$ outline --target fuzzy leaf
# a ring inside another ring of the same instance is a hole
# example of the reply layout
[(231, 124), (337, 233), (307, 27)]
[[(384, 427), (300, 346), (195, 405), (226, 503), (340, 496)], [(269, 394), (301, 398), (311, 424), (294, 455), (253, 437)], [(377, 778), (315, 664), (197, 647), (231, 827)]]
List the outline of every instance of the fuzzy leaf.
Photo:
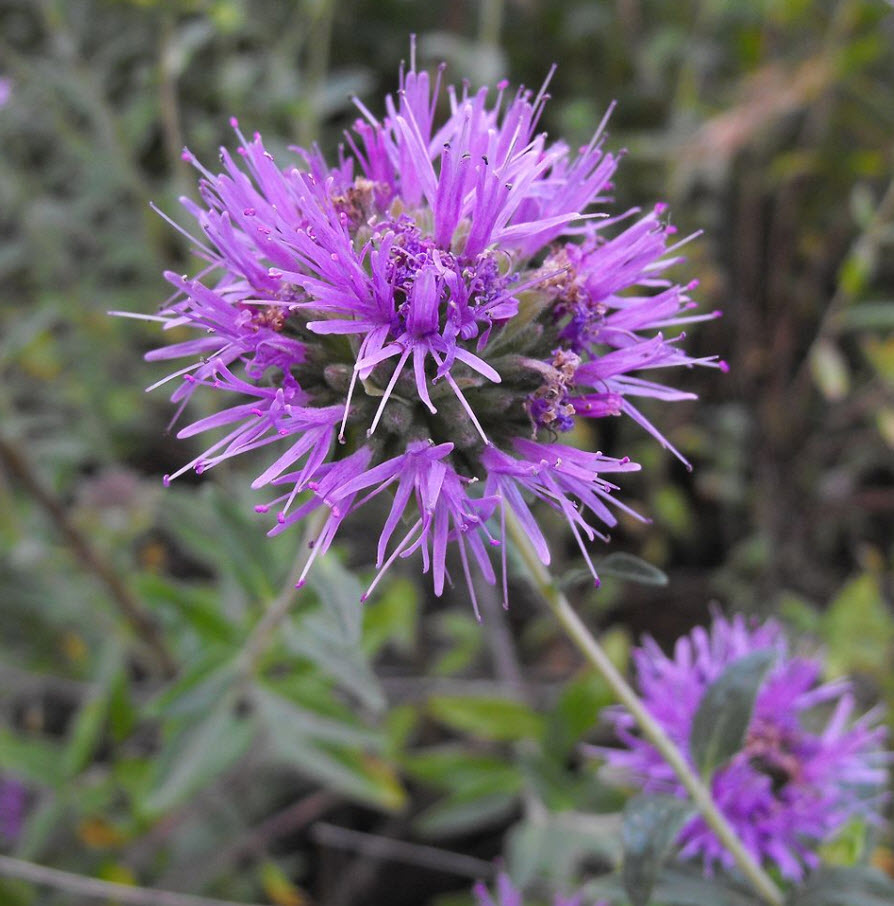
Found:
[(484, 828), (503, 824), (516, 808), (518, 799), (517, 795), (501, 792), (488, 792), (476, 796), (454, 795), (444, 797), (416, 817), (413, 822), (414, 829), (420, 834), (430, 837), (442, 837), (476, 832)]
[(356, 643), (360, 642), (363, 616), (363, 606), (362, 601), (363, 587), (355, 575), (346, 569), (334, 554), (321, 558), (312, 571), (308, 581), (335, 622), (343, 635), (345, 642)]
[(508, 741), (541, 736), (543, 723), (542, 718), (523, 703), (506, 698), (475, 696), (437, 696), (429, 699), (429, 711), (435, 718), (453, 728), (480, 738), (498, 741)]
[(304, 745), (317, 742), (325, 742), (367, 749), (380, 749), (382, 744), (381, 733), (367, 728), (355, 719), (348, 722), (300, 706), (261, 686), (256, 686), (251, 691), (251, 699), (262, 719), (275, 735), (278, 744), (287, 749), (290, 744)]
[(208, 784), (237, 761), (247, 750), (255, 734), (253, 722), (236, 716), (229, 699), (222, 700), (205, 718), (185, 724), (173, 738), (161, 755), (152, 787), (142, 804), (146, 812), (153, 815), (166, 812)]
[(382, 737), (379, 732), (367, 728), (358, 722), (350, 723), (310, 711), (262, 687), (255, 687), (250, 695), (269, 736), (269, 757), (273, 762), (293, 766), (302, 773), (351, 798), (390, 811), (398, 810), (404, 805), (406, 795), (391, 765), (376, 753), (382, 748)]
[(596, 563), (597, 573), (601, 576), (610, 576), (644, 585), (659, 586), (664, 586), (668, 584), (668, 577), (662, 570), (632, 554), (624, 552), (615, 552), (603, 558)]
[(645, 906), (649, 901), (663, 861), (681, 826), (692, 810), (686, 802), (672, 797), (652, 795), (639, 795), (632, 798), (624, 809), (621, 833), (623, 849), (622, 878), (625, 890), (633, 906)]
[(710, 878), (704, 876), (701, 870), (689, 870), (677, 868), (668, 868), (663, 871), (655, 890), (655, 900), (667, 906), (764, 906), (764, 901), (740, 882), (736, 882), (719, 872)]
[(865, 866), (853, 867), (825, 867), (813, 874), (802, 887), (794, 891), (788, 902), (789, 906), (890, 906), (894, 901), (894, 882), (879, 871)]
[[(654, 902), (666, 906), (765, 906), (765, 902), (741, 881), (735, 881), (723, 872), (717, 872), (711, 877), (705, 877), (700, 866), (683, 867), (677, 866), (672, 867), (666, 866), (661, 870), (654, 891)], [(613, 903), (625, 903), (621, 881), (616, 875), (605, 875), (586, 885), (585, 890), (588, 898), (607, 898)]]
[(758, 691), (767, 671), (775, 658), (775, 652), (769, 649), (754, 652), (735, 661), (706, 690), (694, 717), (690, 734), (690, 750), (694, 763), (703, 776), (708, 777), (742, 747)]

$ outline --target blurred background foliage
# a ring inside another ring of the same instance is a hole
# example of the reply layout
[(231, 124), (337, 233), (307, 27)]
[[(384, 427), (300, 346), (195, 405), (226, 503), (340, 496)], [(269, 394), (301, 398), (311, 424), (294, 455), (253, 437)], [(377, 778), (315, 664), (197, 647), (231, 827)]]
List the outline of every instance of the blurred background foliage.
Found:
[[(626, 499), (653, 517), (652, 525), (627, 524), (604, 553), (602, 590), (580, 583), (572, 544), (556, 559), (570, 594), (623, 666), (631, 638), (650, 631), (664, 644), (706, 617), (708, 603), (787, 619), (805, 648), (824, 647), (831, 675), (854, 674), (865, 704), (894, 698), (894, 12), (883, 0), (685, 0), (491, 0), (423, 4), (403, 0), (0, 0), (0, 486), (0, 775), (25, 790), (17, 812), (0, 827), (3, 851), (59, 869), (109, 880), (279, 906), (468, 904), (470, 879), (491, 874), (490, 859), (502, 852), (519, 883), (551, 877), (566, 887), (579, 872), (615, 863), (620, 794), (601, 783), (595, 764), (577, 754), (580, 740), (608, 741), (595, 716), (610, 697), (599, 679), (585, 671), (522, 583), (514, 584), (509, 614), (486, 595), (484, 626), (477, 626), (461, 588), (436, 601), (411, 563), (364, 609), (357, 602), (372, 559), (362, 526), (348, 526), (341, 551), (320, 562), (283, 626), (267, 634), (261, 616), (287, 593), (300, 538), (266, 539), (241, 463), (163, 489), (159, 478), (198, 452), (165, 431), (172, 412), (164, 391), (142, 392), (163, 374), (141, 357), (160, 340), (152, 325), (107, 316), (108, 310), (153, 311), (167, 292), (160, 271), (193, 267), (182, 238), (149, 209), (150, 200), (176, 217), (178, 195), (194, 193), (195, 177), (179, 156), (183, 144), (212, 163), (235, 115), (277, 152), (316, 140), (331, 154), (354, 117), (351, 94), (378, 110), (416, 31), (424, 66), (446, 60), (451, 81), (540, 83), (552, 62), (559, 64), (545, 118), (547, 130), (583, 144), (614, 99), (609, 145), (628, 149), (616, 186), (618, 209), (666, 199), (683, 236), (701, 228), (680, 278), (700, 277), (699, 298), (725, 316), (694, 331), (690, 348), (728, 359), (731, 374), (693, 373), (684, 380), (702, 399), (661, 412), (657, 419), (697, 466), (692, 474), (628, 425), (615, 425), (580, 442), (642, 461), (644, 472), (624, 482)], [(0, 899), (11, 906), (82, 902), (71, 894), (0, 880)], [(868, 855), (845, 841), (829, 852), (836, 862), (867, 857), (892, 870), (891, 840), (881, 835)]]

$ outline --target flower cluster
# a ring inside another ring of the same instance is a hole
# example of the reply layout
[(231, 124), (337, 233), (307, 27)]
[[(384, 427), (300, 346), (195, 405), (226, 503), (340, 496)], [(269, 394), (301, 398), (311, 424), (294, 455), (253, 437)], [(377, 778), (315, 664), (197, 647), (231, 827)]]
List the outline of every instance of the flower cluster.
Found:
[[(578, 153), (538, 131), (550, 78), (538, 92), (446, 87), (411, 62), (380, 119), (364, 106), (333, 167), (316, 150), (295, 149), (297, 160), (282, 167), (255, 135), (249, 140), (232, 121), (240, 143), (236, 159), (222, 149), (220, 175), (208, 171), (186, 150), (183, 157), (199, 170), (201, 203), (183, 200), (203, 238), (187, 233), (204, 265), (195, 276), (166, 274), (176, 291), (155, 317), (166, 329), (194, 328), (197, 336), (153, 351), (149, 360), (186, 359), (188, 363), (159, 383), (176, 380), (177, 417), (198, 387), (212, 387), (231, 402), (225, 408), (180, 430), (181, 438), (217, 429), (222, 435), (169, 479), (191, 468), (200, 473), (231, 457), (273, 444), (277, 454), (252, 485), (275, 488), (275, 499), (256, 508), (277, 513), (274, 534), (325, 507), (313, 556), (325, 552), (345, 519), (388, 488), (392, 502), (377, 545), (379, 576), (397, 559), (419, 552), (439, 594), (447, 577), (446, 549), (455, 544), (474, 600), (470, 566), (494, 582), (488, 547), (500, 545), (508, 507), (529, 531), (545, 564), (550, 554), (525, 498), (536, 497), (566, 517), (586, 557), (585, 543), (616, 523), (609, 474), (638, 469), (631, 461), (579, 450), (558, 441), (579, 420), (627, 414), (667, 446), (671, 446), (635, 404), (641, 397), (675, 401), (693, 396), (646, 377), (656, 368), (724, 363), (689, 357), (680, 347), (682, 325), (717, 314), (693, 314), (689, 290), (665, 276), (679, 256), (663, 206), (610, 219), (592, 208), (605, 200), (619, 159), (603, 149), (604, 122)], [(446, 117), (435, 116), (446, 95)]]
[[(700, 627), (678, 640), (671, 658), (649, 637), (633, 655), (640, 691), (648, 709), (683, 752), (688, 752), (691, 724), (706, 688), (733, 662), (750, 653), (771, 648), (776, 652), (775, 662), (759, 689), (742, 750), (715, 772), (711, 783), (714, 800), (755, 858), (777, 866), (785, 878), (802, 878), (805, 867), (819, 864), (815, 849), (857, 815), (876, 822), (887, 776), (884, 728), (875, 725), (877, 715), (870, 713), (852, 722), (855, 703), (847, 680), (819, 683), (823, 665), (817, 661), (790, 656), (780, 625), (772, 621), (750, 626), (740, 614), (729, 620), (717, 614), (709, 631)], [(635, 734), (633, 716), (618, 706), (605, 711), (625, 749), (600, 749), (598, 753), (646, 791), (686, 795), (675, 774), (652, 745)], [(709, 870), (715, 862), (731, 868), (733, 860), (701, 817), (695, 817), (680, 832), (681, 857), (701, 857)]]

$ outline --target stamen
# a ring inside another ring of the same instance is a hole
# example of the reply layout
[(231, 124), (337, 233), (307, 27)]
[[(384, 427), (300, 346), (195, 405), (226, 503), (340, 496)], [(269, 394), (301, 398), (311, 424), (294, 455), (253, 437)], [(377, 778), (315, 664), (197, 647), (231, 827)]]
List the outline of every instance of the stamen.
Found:
[(345, 438), (344, 433), (351, 403), (358, 375), (358, 369), (355, 362), (355, 366), (353, 370), (343, 414), (338, 435), (338, 441), (341, 445), (345, 443)]
[(408, 346), (402, 353), (384, 393), (381, 401), (371, 426), (367, 431), (367, 437), (371, 437), (374, 433), (384, 411), (385, 406), (399, 377), (405, 363), (411, 351), (412, 347)]
[[(361, 596), (361, 602), (365, 602), (369, 597), (379, 582), (400, 555), (402, 551), (410, 545), (412, 536), (415, 531), (422, 528), (423, 524), (423, 519), (419, 519), (414, 524), (378, 572), (367, 589)], [(414, 542), (419, 539), (412, 539)]]

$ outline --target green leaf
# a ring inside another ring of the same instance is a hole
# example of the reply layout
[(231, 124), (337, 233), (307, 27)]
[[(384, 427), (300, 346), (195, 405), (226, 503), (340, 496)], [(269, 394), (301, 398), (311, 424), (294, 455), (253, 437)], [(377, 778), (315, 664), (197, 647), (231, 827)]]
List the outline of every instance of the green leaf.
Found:
[[(705, 877), (700, 866), (686, 867), (677, 866), (671, 867), (666, 866), (661, 869), (654, 891), (653, 902), (666, 906), (766, 906), (765, 901), (742, 882), (735, 881), (721, 871), (717, 871), (710, 877)], [(584, 889), (588, 898), (609, 898), (612, 903), (625, 903), (625, 899), (620, 878), (615, 875), (605, 875), (586, 885)]]
[(563, 812), (520, 821), (510, 831), (507, 848), (507, 856), (511, 876), (519, 886), (524, 887), (536, 878), (550, 878), (560, 886), (567, 886), (569, 878), (577, 876), (582, 865), (588, 862), (611, 864), (617, 862), (620, 854), (619, 845), (620, 814), (615, 813), (586, 814)]
[(404, 757), (402, 764), (407, 773), (420, 780), (464, 796), (473, 797), (488, 791), (514, 793), (521, 789), (523, 778), (518, 766), (511, 761), (492, 755), (472, 753), (459, 746), (445, 746), (412, 753)]
[(428, 701), (428, 710), (434, 718), (455, 729), (487, 740), (506, 741), (540, 737), (543, 729), (543, 719), (523, 703), (509, 698), (468, 696), (436, 696)]
[(360, 642), (364, 607), (361, 598), (364, 590), (356, 576), (342, 565), (334, 553), (318, 559), (309, 575), (308, 583), (314, 590), (330, 616), (338, 626), (345, 641), (355, 643)]
[(623, 849), (622, 880), (632, 906), (645, 906), (649, 901), (662, 864), (683, 823), (691, 813), (691, 808), (686, 802), (673, 797), (653, 795), (637, 795), (628, 802), (624, 809), (621, 833)]
[(393, 706), (388, 711), (383, 720), (384, 741), (383, 750), (384, 754), (391, 759), (397, 759), (404, 751), (419, 722), (419, 715), (418, 710), (415, 706), (407, 704)]
[(742, 747), (759, 688), (776, 655), (772, 648), (753, 652), (731, 663), (716, 681), (712, 683), (705, 692), (694, 717), (690, 734), (690, 751), (695, 765), (704, 777), (708, 777)]
[(471, 665), (478, 656), (484, 645), (484, 637), (480, 626), (474, 618), (468, 614), (455, 612), (444, 612), (437, 620), (438, 634), (446, 637), (449, 646), (430, 669), (434, 675), (450, 675), (460, 673)]
[(220, 662), (219, 653), (214, 656), (198, 661), (192, 665), (184, 675), (176, 680), (147, 704), (145, 712), (148, 717), (168, 717), (204, 714), (227, 694), (238, 675), (238, 669), (235, 661)]
[(564, 687), (555, 708), (548, 717), (550, 749), (562, 754), (567, 752), (588, 732), (592, 729), (597, 716), (603, 708), (611, 704), (614, 700), (613, 693), (603, 678), (596, 671), (592, 670), (583, 673), (573, 679)]
[(445, 835), (465, 832), (504, 818), (512, 810), (523, 785), (523, 778), (518, 766), (511, 761), (492, 755), (473, 753), (460, 746), (449, 745), (412, 753), (403, 759), (403, 766), (411, 776), (450, 792), (420, 815), (416, 822), (418, 831), (431, 836)]
[(548, 730), (545, 738), (551, 740), (548, 746), (526, 746), (524, 750), (518, 753), (517, 759), (522, 770), (528, 793), (536, 796), (549, 811), (556, 812), (570, 810), (580, 804), (581, 782), (569, 771), (567, 753), (563, 754), (552, 746), (552, 738)]
[(350, 723), (306, 709), (260, 685), (252, 688), (250, 696), (262, 720), (276, 734), (276, 747), (286, 747), (290, 744), (303, 745), (314, 742), (327, 742), (371, 749), (380, 749), (382, 745), (382, 734), (361, 725), (354, 719)]
[[(265, 600), (276, 594), (275, 578), (279, 573), (274, 557), (274, 547), (259, 529), (257, 522), (248, 518), (240, 502), (207, 484), (200, 493), (178, 493), (166, 498), (165, 510), (168, 527), (185, 545), (199, 559), (233, 578), (250, 600)], [(214, 525), (214, 544), (209, 544), (209, 525)]]
[(302, 774), (313, 779), (350, 799), (388, 811), (399, 811), (406, 804), (406, 793), (392, 767), (383, 759), (373, 754), (327, 744), (314, 744), (306, 740), (299, 741), (286, 739), (284, 734), (271, 734), (273, 759), (278, 763), (294, 767)]
[(862, 350), (877, 375), (885, 384), (894, 385), (894, 336), (889, 335), (883, 339), (873, 335), (867, 335), (862, 344)]
[(889, 670), (894, 642), (894, 621), (888, 611), (879, 578), (867, 571), (847, 582), (839, 592), (822, 617), (822, 630), (827, 649), (826, 663), (829, 675), (838, 676), (860, 671), (881, 677)]
[(764, 901), (751, 890), (719, 872), (712, 877), (705, 877), (699, 869), (688, 870), (676, 868), (663, 868), (654, 892), (654, 900), (668, 906), (765, 906)]
[(431, 837), (440, 837), (464, 834), (504, 822), (517, 806), (518, 797), (513, 794), (491, 792), (472, 797), (463, 795), (448, 796), (440, 800), (417, 816), (412, 824), (418, 833)]
[(257, 687), (250, 693), (258, 714), (268, 731), (271, 759), (277, 763), (293, 766), (302, 773), (346, 796), (388, 811), (398, 810), (405, 804), (406, 795), (392, 767), (372, 749), (378, 751), (383, 747), (382, 734), (359, 725), (339, 721), (301, 708), (271, 691)]
[(132, 699), (130, 686), (126, 672), (121, 670), (113, 680), (109, 692), (108, 721), (111, 737), (115, 743), (120, 743), (128, 737), (133, 729), (138, 717), (136, 706)]
[(64, 750), (56, 743), (42, 737), (21, 735), (0, 726), (0, 771), (13, 773), (35, 784), (56, 787), (61, 783), (65, 775), (63, 770)]
[(17, 843), (16, 854), (20, 858), (31, 860), (38, 858), (48, 842), (69, 817), (68, 804), (64, 796), (56, 793), (41, 797), (28, 813), (24, 829)]
[(809, 361), (814, 381), (826, 400), (833, 402), (842, 400), (850, 390), (850, 375), (847, 363), (841, 351), (832, 341), (825, 339), (815, 343), (810, 352)]
[(696, 527), (696, 515), (693, 507), (687, 495), (680, 487), (670, 484), (662, 484), (656, 488), (649, 508), (654, 521), (675, 536), (681, 538), (691, 538)]
[(841, 320), (842, 328), (857, 330), (885, 330), (894, 329), (894, 300), (886, 301), (865, 302), (847, 309), (843, 312)]
[(894, 881), (875, 869), (864, 866), (858, 867), (825, 867), (812, 874), (803, 886), (793, 892), (788, 902), (788, 906), (890, 906), (894, 901)]
[(75, 719), (63, 759), (63, 772), (68, 777), (74, 777), (86, 766), (101, 734), (108, 708), (108, 698), (107, 689), (88, 698), (82, 705)]
[(167, 743), (159, 757), (151, 786), (141, 804), (144, 811), (150, 815), (163, 814), (205, 786), (238, 761), (251, 744), (256, 729), (252, 721), (236, 716), (230, 700), (224, 700), (202, 719), (181, 726)]
[(360, 702), (372, 711), (383, 712), (387, 704), (383, 690), (362, 649), (360, 644), (349, 642), (336, 624), (335, 619), (321, 607), (303, 615), (298, 621), (289, 621), (283, 624), (279, 636), (289, 651), (306, 659), (324, 675), (333, 678), (340, 687), (349, 692)]
[(838, 278), (841, 288), (848, 296), (853, 297), (859, 295), (866, 285), (870, 277), (875, 264), (875, 254), (869, 249), (865, 243), (861, 243), (844, 261), (838, 273)]
[(380, 652), (386, 643), (390, 643), (403, 653), (411, 653), (415, 644), (418, 624), (419, 597), (416, 584), (404, 578), (398, 578), (390, 583), (380, 597), (366, 604), (363, 616), (363, 648), (369, 657), (373, 657)]
[(601, 576), (610, 576), (644, 585), (657, 586), (664, 586), (668, 584), (668, 578), (665, 573), (653, 565), (632, 554), (624, 552), (615, 552), (599, 560), (596, 565), (597, 573)]
[(68, 736), (68, 740), (63, 759), (63, 771), (68, 778), (73, 777), (86, 767), (102, 736), (115, 683), (122, 673), (122, 652), (117, 640), (113, 639), (107, 643), (101, 656), (92, 693), (86, 698), (78, 712)]
[(215, 592), (211, 589), (174, 581), (154, 573), (145, 573), (138, 576), (136, 582), (139, 593), (154, 609), (173, 609), (198, 635), (204, 642), (220, 642), (231, 645), (239, 638), (236, 628), (226, 617)]
[(44, 305), (33, 311), (21, 310), (18, 317), (9, 319), (4, 337), (0, 341), (0, 365), (6, 365), (8, 361), (12, 361), (37, 336), (45, 333), (60, 316), (54, 305)]
[(258, 873), (260, 882), (269, 901), (277, 906), (301, 906), (308, 902), (306, 898), (293, 883), (286, 872), (273, 861), (265, 860), (260, 866)]

